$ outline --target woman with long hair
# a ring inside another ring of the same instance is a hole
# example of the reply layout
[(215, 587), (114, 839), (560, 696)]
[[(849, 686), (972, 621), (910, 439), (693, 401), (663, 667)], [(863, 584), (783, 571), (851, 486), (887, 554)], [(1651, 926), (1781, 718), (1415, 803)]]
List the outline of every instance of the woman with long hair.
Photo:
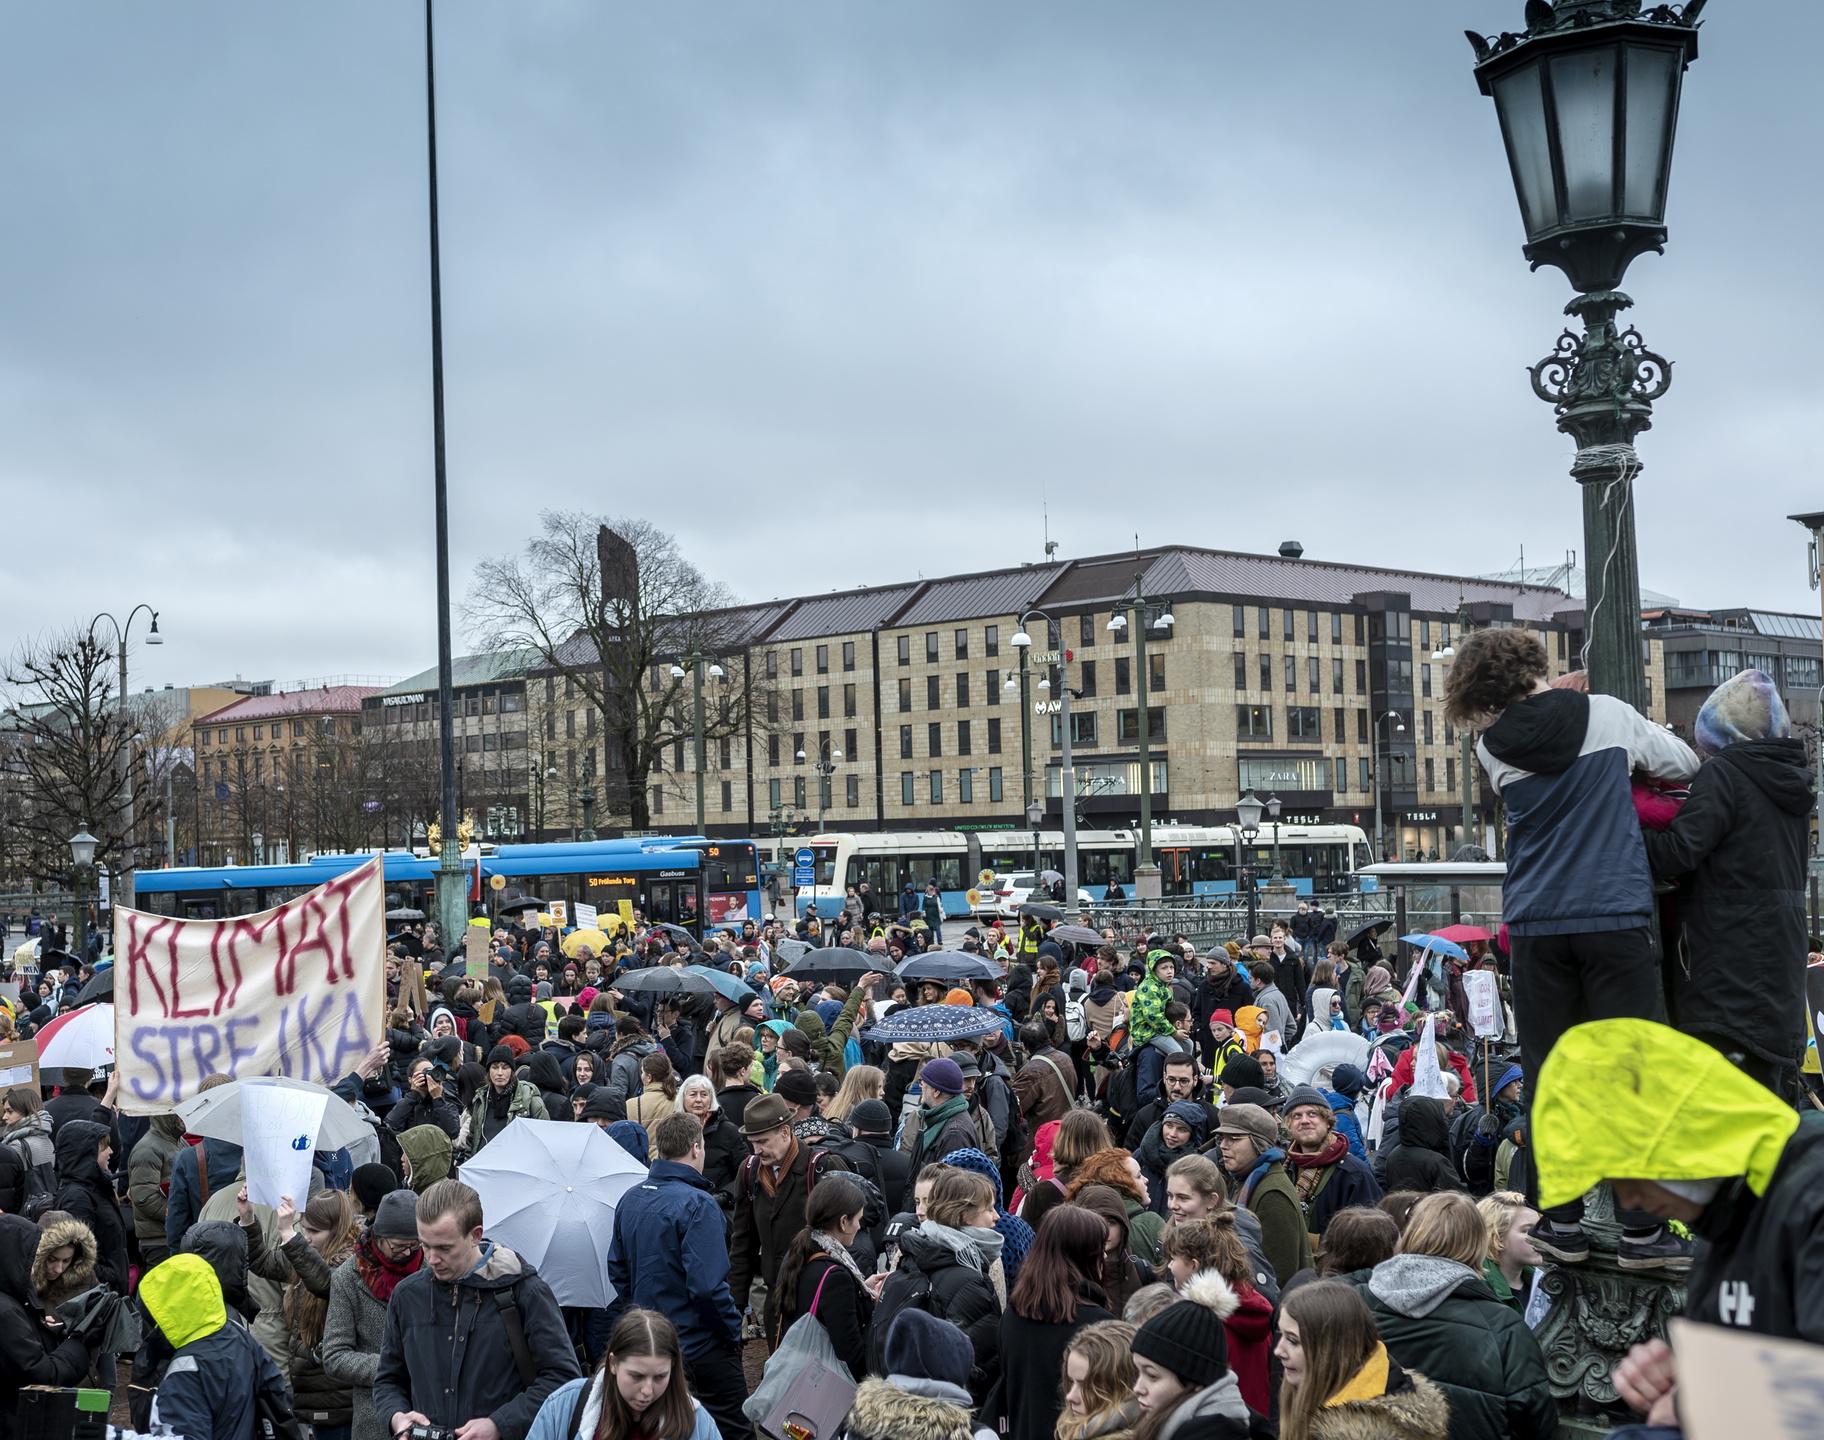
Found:
[(1107, 1186), (1094, 1184), (1083, 1187), (1069, 1203), (1088, 1210), (1100, 1217), (1106, 1226), (1101, 1284), (1107, 1295), (1109, 1308), (1118, 1314), (1135, 1293), (1158, 1278), (1150, 1264), (1132, 1254), (1129, 1213), (1125, 1195)]
[(1149, 1209), (1150, 1194), (1139, 1164), (1126, 1149), (1111, 1148), (1096, 1152), (1074, 1168), (1066, 1197), (1073, 1201), (1089, 1185), (1105, 1185), (1122, 1195), (1129, 1213), (1129, 1243), (1132, 1251), (1156, 1269), (1163, 1265), (1158, 1244), (1166, 1223), (1163, 1218)]
[(805, 1226), (788, 1248), (777, 1277), (777, 1332), (770, 1338), (774, 1349), (792, 1323), (804, 1315), (815, 1314), (827, 1332), (838, 1357), (857, 1378), (867, 1371), (869, 1329), (875, 1295), (886, 1278), (864, 1274), (850, 1252), (861, 1229), (867, 1200), (858, 1182), (835, 1172), (815, 1184), (805, 1204)]
[(670, 1057), (661, 1048), (645, 1056), (639, 1063), (642, 1092), (626, 1101), (627, 1118), (643, 1126), (649, 1132), (658, 1119), (675, 1110), (678, 1093), (678, 1083)]
[(699, 1074), (687, 1077), (679, 1087), (675, 1103), (676, 1109), (694, 1116), (702, 1125), (705, 1150), (703, 1177), (717, 1193), (733, 1179), (751, 1148), (737, 1125), (729, 1120), (717, 1103), (715, 1092), (709, 1079)]
[(1130, 1349), (1137, 1327), (1117, 1319), (1086, 1326), (1072, 1335), (1066, 1346), (1063, 1377), (1064, 1403), (1055, 1425), (1054, 1440), (1131, 1440), (1140, 1412), (1132, 1390), (1137, 1373)]
[(885, 1073), (875, 1066), (863, 1064), (850, 1067), (843, 1076), (840, 1086), (824, 1112), (824, 1117), (837, 1122), (846, 1122), (854, 1106), (867, 1099), (883, 1099), (885, 1091)]
[(1036, 1230), (1049, 1208), (1063, 1203), (1077, 1168), (1093, 1154), (1114, 1148), (1114, 1138), (1105, 1120), (1093, 1111), (1074, 1108), (1058, 1121), (1051, 1137), (1049, 1156), (1051, 1169), (1048, 1180), (1041, 1181), (1034, 1174), (1034, 1184), (1024, 1186), (1026, 1192), (1020, 1212), (1021, 1218)]
[(1382, 1342), (1369, 1308), (1355, 1288), (1340, 1281), (1326, 1280), (1307, 1284), (1286, 1296), (1279, 1314), (1280, 1338), (1275, 1350), (1283, 1365), (1279, 1422), (1279, 1440), (1356, 1440), (1367, 1435), (1382, 1440), (1447, 1440), (1451, 1410), (1441, 1390), (1423, 1375), (1402, 1368)]
[(670, 1320), (657, 1311), (635, 1308), (625, 1311), (610, 1336), (601, 1361), (593, 1374), (568, 1382), (550, 1394), (534, 1418), (525, 1440), (717, 1440), (719, 1432), (710, 1414), (691, 1396), (677, 1333)]
[(363, 1230), (360, 1215), (347, 1192), (327, 1188), (309, 1199), (301, 1215), (286, 1201), (276, 1210), (276, 1226), (281, 1245), (277, 1253), (266, 1248), (264, 1234), (242, 1188), (238, 1204), (250, 1271), (284, 1287), (283, 1301), (289, 1378), (298, 1414), (310, 1416), (316, 1440), (350, 1440), (353, 1402), (350, 1384), (325, 1372), (318, 1354), (324, 1335), (333, 1271), (354, 1254)]
[(1039, 1227), (999, 1323), (1001, 1432), (1012, 1440), (1051, 1440), (1061, 1404), (1058, 1382), (1069, 1340), (1083, 1326), (1115, 1318), (1100, 1283), (1106, 1228), (1100, 1217), (1078, 1206), (1066, 1204), (1049, 1211)]
[[(908, 1296), (929, 1292), (922, 1306), (937, 1318), (949, 1321), (969, 1338), (975, 1355), (970, 1389), (977, 1404), (985, 1398), (998, 1372), (998, 1335), (1004, 1292), (1004, 1271), (1000, 1257), (1004, 1238), (995, 1230), (994, 1187), (985, 1177), (970, 1170), (929, 1166), (920, 1175), (918, 1189), (930, 1180), (920, 1225), (899, 1235), (900, 1260), (879, 1297), (885, 1313), (897, 1316)], [(876, 1327), (870, 1347), (870, 1371), (880, 1374), (885, 1338)]]

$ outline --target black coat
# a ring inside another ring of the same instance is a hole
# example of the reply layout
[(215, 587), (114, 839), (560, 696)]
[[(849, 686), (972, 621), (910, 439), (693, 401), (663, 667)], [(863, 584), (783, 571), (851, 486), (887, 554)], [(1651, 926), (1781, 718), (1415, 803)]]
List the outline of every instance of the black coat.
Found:
[(1385, 1188), (1389, 1191), (1416, 1191), (1422, 1193), (1465, 1189), (1464, 1185), (1448, 1155), (1448, 1124), (1441, 1102), (1428, 1097), (1408, 1095), (1401, 1106), (1400, 1143), (1387, 1153), (1385, 1165)]
[(883, 1195), (889, 1215), (897, 1214), (908, 1207), (905, 1203), (910, 1197), (911, 1157), (893, 1145), (891, 1135), (858, 1136), (859, 1141), (873, 1149), (878, 1183)]
[[(725, 1117), (739, 1127), (743, 1122), (746, 1104), (764, 1092), (744, 1079), (738, 1083), (729, 1085), (717, 1093), (717, 1102)], [(603, 1072), (598, 1067), (598, 1075)]]
[[(951, 1247), (914, 1229), (900, 1236), (900, 1265), (883, 1289), (880, 1306), (890, 1315), (897, 1315), (902, 1294), (917, 1287), (921, 1279), (930, 1282), (929, 1312), (961, 1329), (972, 1343), (975, 1365), (968, 1387), (978, 1403), (985, 1398), (999, 1377), (999, 1327), (1001, 1304), (987, 1274), (961, 1261)], [(877, 1330), (872, 1337), (870, 1372), (883, 1375), (884, 1335)]]
[(1691, 1321), (1738, 1326), (1765, 1335), (1824, 1343), (1824, 1288), (1806, 1281), (1824, 1268), (1824, 1132), (1802, 1123), (1787, 1141), (1765, 1194), (1757, 1199), (1741, 1178), (1727, 1183), (1693, 1228), (1701, 1242), (1686, 1285), (1686, 1315)]
[(1688, 1032), (1722, 1033), (1766, 1060), (1795, 1065), (1806, 1048), (1805, 981), (1807, 942), (1804, 885), (1813, 789), (1803, 743), (1795, 738), (1736, 742), (1705, 762), (1690, 785), (1690, 797), (1665, 832), (1642, 831), (1654, 873), (1682, 880), (1672, 945), (1670, 1004), (1675, 1025)]
[(1102, 1298), (1098, 1291), (1094, 1298), (1082, 1297), (1071, 1322), (1049, 1323), (1024, 1318), (1010, 1307), (1001, 1314), (998, 1329), (1001, 1370), (997, 1413), (986, 1417), (992, 1427), (995, 1420), (1005, 1418), (1008, 1427), (1002, 1432), (1010, 1440), (1051, 1440), (1062, 1405), (1065, 1350), (1071, 1336), (1088, 1324), (1118, 1318), (1096, 1301)]
[(31, 1283), (40, 1230), (21, 1216), (0, 1214), (0, 1440), (12, 1440), (19, 1389), (29, 1385), (71, 1386), (88, 1373), (91, 1355), (79, 1341), (59, 1338), (44, 1327), (44, 1313)]
[(875, 1304), (858, 1279), (841, 1263), (828, 1255), (808, 1261), (800, 1273), (794, 1299), (794, 1307), (786, 1324), (812, 1312), (813, 1300), (816, 1304), (815, 1313), (829, 1335), (836, 1355), (859, 1381), (867, 1368), (869, 1325)]
[(55, 1145), (59, 1187), (54, 1208), (67, 1212), (90, 1228), (98, 1244), (97, 1277), (123, 1297), (129, 1292), (129, 1268), (125, 1231), (111, 1176), (101, 1171), (96, 1153), (102, 1140), (111, 1138), (108, 1126), (91, 1121), (69, 1121), (57, 1133)]
[(768, 1287), (764, 1324), (768, 1335), (773, 1333), (777, 1299), (772, 1290), (786, 1251), (805, 1226), (805, 1210), (809, 1189), (827, 1173), (851, 1170), (842, 1156), (801, 1143), (790, 1167), (780, 1177), (774, 1193), (769, 1196), (758, 1178), (759, 1159), (753, 1159), (751, 1176), (746, 1162), (737, 1174), (732, 1226), (729, 1241), (730, 1265), (728, 1285), (738, 1307), (745, 1308), (752, 1280), (758, 1276)]
[(742, 1162), (752, 1150), (736, 1124), (718, 1109), (711, 1111), (709, 1122), (704, 1129), (705, 1159), (702, 1175), (718, 1193), (731, 1184)]
[(18, 1213), (23, 1206), (28, 1170), (18, 1148), (9, 1144), (0, 1144), (0, 1213)]

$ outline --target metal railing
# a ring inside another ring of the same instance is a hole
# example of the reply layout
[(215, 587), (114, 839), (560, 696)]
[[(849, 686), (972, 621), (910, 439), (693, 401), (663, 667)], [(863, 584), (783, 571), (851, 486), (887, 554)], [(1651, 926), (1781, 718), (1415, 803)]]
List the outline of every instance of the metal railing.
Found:
[[(1501, 921), (1498, 912), (1482, 912), (1461, 905), (1453, 913), (1448, 898), (1417, 887), (1406, 887), (1403, 910), (1396, 886), (1384, 890), (1323, 895), (1300, 895), (1290, 899), (1258, 897), (1255, 910), (1256, 933), (1264, 933), (1275, 920), (1290, 921), (1301, 901), (1317, 905), (1336, 920), (1339, 938), (1373, 919), (1402, 920), (1403, 933), (1426, 933), (1460, 922), (1496, 929)], [(1112, 928), (1120, 942), (1131, 942), (1148, 932), (1182, 934), (1201, 950), (1232, 940), (1248, 943), (1246, 895), (1200, 895), (1090, 907), (1089, 912), (1095, 929)]]

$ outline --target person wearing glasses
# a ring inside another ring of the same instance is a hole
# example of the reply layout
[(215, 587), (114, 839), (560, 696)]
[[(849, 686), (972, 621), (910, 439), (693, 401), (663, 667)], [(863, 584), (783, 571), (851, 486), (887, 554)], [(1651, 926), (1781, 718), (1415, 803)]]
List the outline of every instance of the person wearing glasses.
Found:
[(352, 1387), (352, 1440), (387, 1440), (385, 1419), (374, 1411), (372, 1388), (377, 1370), (388, 1305), (397, 1282), (420, 1269), (422, 1257), (416, 1223), (417, 1196), (411, 1189), (397, 1189), (384, 1196), (354, 1253), (333, 1271), (319, 1354), (325, 1374)]

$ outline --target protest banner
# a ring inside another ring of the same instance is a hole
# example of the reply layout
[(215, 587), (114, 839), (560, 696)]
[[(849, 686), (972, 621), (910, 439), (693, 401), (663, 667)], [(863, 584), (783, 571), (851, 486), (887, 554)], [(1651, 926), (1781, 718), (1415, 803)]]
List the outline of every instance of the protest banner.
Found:
[(242, 1088), (240, 1104), (242, 1142), (249, 1201), (276, 1208), (284, 1196), (308, 1199), (313, 1155), (329, 1097), (322, 1093), (296, 1090), (275, 1085), (253, 1084)]
[(1415, 1048), (1414, 1079), (1410, 1093), (1443, 1101), (1447, 1099), (1448, 1093), (1445, 1079), (1438, 1060), (1436, 1037), (1436, 1016), (1427, 1015), (1423, 1032)]
[(40, 1084), (38, 1058), (38, 1047), (35, 1041), (12, 1041), (0, 1047), (0, 1090), (9, 1089), (15, 1086), (28, 1086), (36, 1090)]
[(115, 907), (115, 1044), (120, 1106), (127, 1114), (156, 1115), (195, 1093), (202, 1080), (214, 1072), (238, 1077), (276, 1075), (334, 1086), (385, 1033), (385, 895), (381, 861), (378, 857), (274, 909), (224, 920), (183, 920)]
[(1475, 1035), (1482, 1038), (1492, 1038), (1501, 1035), (1503, 1025), (1497, 975), (1488, 971), (1476, 970), (1467, 972), (1461, 977), (1469, 1004), (1469, 1018), (1471, 1027)]
[(1673, 1319), (1668, 1327), (1678, 1363), (1678, 1411), (1684, 1434), (1691, 1440), (1732, 1440), (1743, 1435), (1762, 1440), (1811, 1440), (1819, 1431), (1819, 1397), (1824, 1394), (1824, 1347), (1729, 1328)]
[(597, 928), (598, 920), (598, 911), (596, 906), (582, 902), (577, 902), (574, 907), (575, 926), (579, 929)]

